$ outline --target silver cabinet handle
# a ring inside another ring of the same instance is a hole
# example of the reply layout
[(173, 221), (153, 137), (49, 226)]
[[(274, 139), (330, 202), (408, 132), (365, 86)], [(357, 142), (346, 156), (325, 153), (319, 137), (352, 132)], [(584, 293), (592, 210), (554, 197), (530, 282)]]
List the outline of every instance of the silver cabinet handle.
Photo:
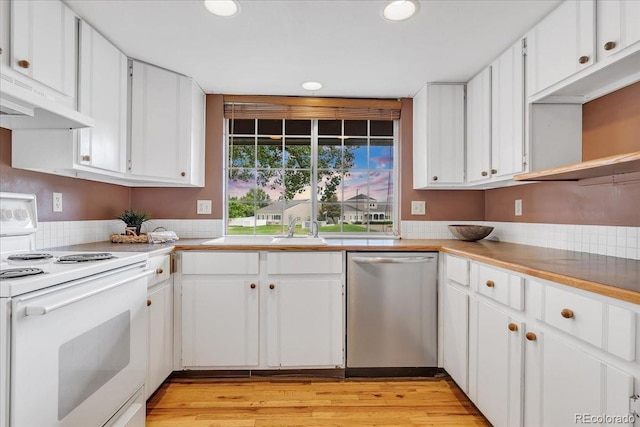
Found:
[(99, 288), (87, 292), (50, 305), (29, 305), (25, 307), (25, 315), (29, 316), (38, 315), (45, 315), (51, 312), (101, 293), (141, 278), (154, 274), (154, 270), (142, 270), (144, 271), (136, 275), (114, 283), (109, 284)]
[(353, 262), (364, 264), (402, 264), (419, 263), (432, 262), (435, 258), (432, 256), (422, 256), (420, 257), (395, 257), (391, 258), (383, 257), (356, 257), (352, 258)]

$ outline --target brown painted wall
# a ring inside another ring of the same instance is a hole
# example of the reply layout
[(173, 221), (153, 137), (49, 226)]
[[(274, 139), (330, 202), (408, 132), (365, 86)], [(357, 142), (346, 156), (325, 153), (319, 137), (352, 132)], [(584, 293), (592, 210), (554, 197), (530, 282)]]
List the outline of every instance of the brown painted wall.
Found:
[(640, 82), (634, 84), (583, 105), (583, 160), (591, 160), (618, 154), (623, 154), (640, 150)]
[[(205, 159), (205, 186), (201, 188), (131, 188), (131, 208), (141, 210), (148, 211), (153, 218), (170, 219), (222, 219), (223, 211), (223, 170), (224, 138), (223, 99), (222, 95), (207, 95), (206, 102)], [(212, 215), (196, 215), (196, 208), (197, 200), (212, 200)]]
[[(400, 145), (400, 206), (401, 212), (400, 216), (402, 220), (460, 221), (480, 221), (484, 219), (484, 191), (480, 190), (413, 190), (413, 158), (412, 153), (413, 139), (412, 135), (413, 125), (413, 118), (412, 99), (406, 97), (402, 102), (401, 117), (399, 125)], [(426, 215), (411, 215), (411, 201), (426, 201)]]
[[(38, 217), (40, 221), (102, 220), (114, 218), (130, 205), (130, 189), (122, 186), (76, 179), (12, 168), (11, 163), (11, 131), (0, 127), (0, 191), (6, 192), (29, 193), (36, 193), (38, 208)], [(63, 194), (63, 212), (59, 213), (52, 210), (52, 192), (59, 192)]]
[[(487, 190), (485, 194), (485, 220), (492, 221), (597, 225), (632, 226), (640, 226), (640, 183), (595, 185), (589, 186), (583, 185), (578, 182), (542, 182), (497, 189)], [(514, 203), (515, 199), (521, 199), (523, 204), (523, 215), (519, 217), (514, 216)]]

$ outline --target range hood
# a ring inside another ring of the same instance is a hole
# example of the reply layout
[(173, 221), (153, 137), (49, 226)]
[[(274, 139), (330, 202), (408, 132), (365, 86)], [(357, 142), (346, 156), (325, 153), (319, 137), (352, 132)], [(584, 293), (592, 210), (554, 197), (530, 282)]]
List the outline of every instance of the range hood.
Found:
[(60, 104), (40, 93), (31, 86), (19, 80), (15, 79), (6, 73), (1, 73), (0, 78), (0, 127), (11, 129), (68, 129), (94, 127), (93, 119), (73, 109)]

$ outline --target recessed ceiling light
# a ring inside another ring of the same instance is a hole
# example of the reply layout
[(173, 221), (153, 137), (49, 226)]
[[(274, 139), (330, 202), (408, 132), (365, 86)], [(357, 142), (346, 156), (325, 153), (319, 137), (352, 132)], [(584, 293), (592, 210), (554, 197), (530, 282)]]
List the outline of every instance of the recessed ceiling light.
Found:
[(312, 91), (318, 90), (322, 88), (323, 86), (321, 83), (312, 81), (308, 81), (310, 82), (306, 82), (302, 83), (302, 87), (307, 90)]
[(240, 8), (238, 3), (234, 0), (204, 0), (204, 4), (208, 11), (215, 15), (223, 17), (230, 17), (236, 15), (239, 11)]
[(414, 15), (418, 11), (419, 7), (419, 3), (414, 0), (395, 0), (389, 2), (384, 8), (382, 13), (384, 18), (390, 21), (402, 21), (407, 19)]

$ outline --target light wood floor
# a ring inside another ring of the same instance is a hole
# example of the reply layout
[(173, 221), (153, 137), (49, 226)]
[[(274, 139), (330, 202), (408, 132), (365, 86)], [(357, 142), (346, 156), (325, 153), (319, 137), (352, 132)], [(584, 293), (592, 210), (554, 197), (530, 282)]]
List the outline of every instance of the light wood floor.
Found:
[(147, 403), (147, 427), (279, 426), (447, 426), (491, 426), (451, 380), (442, 378), (409, 380), (313, 379), (295, 378), (279, 379), (270, 378), (266, 379), (173, 379), (163, 385)]

